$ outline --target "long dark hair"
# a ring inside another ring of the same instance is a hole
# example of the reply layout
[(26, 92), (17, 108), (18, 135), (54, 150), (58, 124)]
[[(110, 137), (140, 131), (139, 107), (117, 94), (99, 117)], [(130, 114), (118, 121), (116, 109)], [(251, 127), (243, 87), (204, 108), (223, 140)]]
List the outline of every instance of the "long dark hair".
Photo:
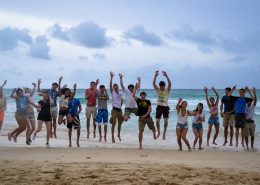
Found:
[(198, 106), (200, 105), (202, 107), (201, 112), (203, 111), (203, 104), (202, 103), (198, 103), (198, 104), (195, 110), (194, 111), (194, 112), (198, 112)]

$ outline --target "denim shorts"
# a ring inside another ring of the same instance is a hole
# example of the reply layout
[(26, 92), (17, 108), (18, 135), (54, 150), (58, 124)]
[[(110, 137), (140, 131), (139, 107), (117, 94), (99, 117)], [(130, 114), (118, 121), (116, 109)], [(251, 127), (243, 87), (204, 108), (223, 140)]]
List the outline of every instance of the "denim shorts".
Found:
[(177, 123), (176, 128), (182, 129), (187, 128), (188, 128), (188, 123), (183, 124), (179, 123)]
[(193, 129), (197, 129), (199, 132), (199, 130), (203, 130), (203, 126), (202, 123), (193, 123), (192, 126)]
[(210, 116), (208, 122), (210, 124), (219, 125), (220, 123), (219, 124), (219, 120), (218, 116), (216, 117), (214, 117)]

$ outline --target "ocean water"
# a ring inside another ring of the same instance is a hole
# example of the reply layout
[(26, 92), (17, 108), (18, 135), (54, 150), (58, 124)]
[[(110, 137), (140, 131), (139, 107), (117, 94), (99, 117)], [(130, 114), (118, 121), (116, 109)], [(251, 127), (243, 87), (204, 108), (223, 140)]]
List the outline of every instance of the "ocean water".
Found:
[[(206, 134), (208, 125), (207, 120), (209, 116), (208, 107), (206, 106), (206, 102), (204, 92), (202, 89), (173, 89), (170, 94), (169, 101), (170, 111), (169, 120), (169, 124), (168, 128), (166, 141), (162, 141), (162, 137), (155, 141), (152, 139), (152, 135), (147, 126), (144, 133), (144, 139), (143, 143), (144, 147), (157, 148), (177, 148), (175, 129), (176, 127), (177, 117), (175, 107), (180, 97), (188, 102), (188, 110), (194, 110), (199, 102), (204, 103), (204, 111), (206, 115), (206, 121), (204, 124), (204, 146), (206, 142)], [(132, 115), (130, 120), (122, 125), (122, 139), (124, 140), (115, 146), (120, 147), (134, 147), (138, 146), (138, 139), (137, 135), (138, 131), (138, 119), (136, 116)], [(15, 109), (15, 101), (9, 97), (11, 93), (12, 89), (5, 89), (4, 93), (7, 98), (7, 108), (3, 130), (4, 135), (9, 132), (11, 128), (15, 127), (17, 124), (14, 118)], [(84, 97), (84, 89), (78, 89), (75, 97), (80, 99), (83, 109), (82, 113), (80, 115), (82, 130), (81, 139), (84, 140), (86, 139), (86, 120), (85, 111), (86, 105)], [(260, 104), (258, 101), (255, 111), (256, 133), (255, 146), (260, 150), (260, 128), (259, 124), (260, 120)], [(151, 100), (152, 106), (152, 112), (151, 116), (155, 119), (156, 101), (156, 92), (152, 89), (143, 89), (147, 94), (147, 99)], [(63, 125), (57, 127), (58, 134), (58, 138), (66, 140), (67, 138), (67, 128)], [(192, 122), (192, 116), (189, 119), (189, 127), (188, 138), (192, 144), (194, 137), (191, 127)], [(93, 141), (95, 146), (103, 146), (112, 147), (114, 146), (109, 144), (110, 140), (110, 127), (108, 130), (108, 144), (98, 145), (97, 139)], [(223, 128), (221, 125), (219, 137), (217, 141), (219, 145), (223, 145)], [(36, 102), (42, 99), (35, 93), (34, 101)], [(220, 95), (220, 99), (224, 94), (224, 90), (217, 90)], [(38, 137), (45, 137), (45, 132), (41, 132)], [(108, 106), (110, 111), (112, 107), (111, 102), (111, 97)], [(161, 134), (163, 130), (163, 118), (161, 121)], [(209, 91), (209, 96), (214, 96), (213, 92)], [(212, 139), (214, 132), (214, 128), (210, 138)], [(260, 97), (260, 91), (258, 91), (257, 96)], [(238, 95), (238, 92), (234, 92), (234, 95)], [(220, 116), (220, 122), (222, 126), (222, 120)], [(37, 116), (36, 110), (34, 115)], [(92, 141), (94, 139), (91, 137)]]

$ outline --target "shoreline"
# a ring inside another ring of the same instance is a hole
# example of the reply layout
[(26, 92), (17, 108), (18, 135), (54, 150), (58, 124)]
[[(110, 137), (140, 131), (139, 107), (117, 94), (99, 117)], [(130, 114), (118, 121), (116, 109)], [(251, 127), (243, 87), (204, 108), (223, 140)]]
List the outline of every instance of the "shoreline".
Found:
[(32, 148), (4, 147), (0, 147), (0, 169), (1, 173), (0, 180), (3, 184), (84, 184), (163, 184), (184, 184), (188, 185), (195, 184), (224, 184), (244, 184), (249, 185), (256, 184), (260, 184), (260, 154), (255, 152), (234, 152), (214, 151), (204, 150), (206, 151), (181, 152), (171, 149), (166, 149), (162, 150), (158, 149), (145, 149), (141, 150), (137, 149), (99, 148), (42, 148), (38, 147)]

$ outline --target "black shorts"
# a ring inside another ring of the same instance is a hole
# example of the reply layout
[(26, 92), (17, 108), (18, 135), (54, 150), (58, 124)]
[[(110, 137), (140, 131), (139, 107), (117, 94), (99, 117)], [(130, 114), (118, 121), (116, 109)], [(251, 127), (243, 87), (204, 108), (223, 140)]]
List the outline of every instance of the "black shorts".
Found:
[(236, 114), (235, 117), (235, 128), (245, 128), (246, 118), (246, 114)]
[(156, 119), (161, 119), (162, 114), (163, 116), (163, 118), (169, 118), (169, 112), (170, 108), (167, 106), (162, 106), (158, 105), (156, 109)]
[(64, 116), (68, 115), (69, 111), (68, 113), (68, 110), (59, 110), (59, 115)]
[(75, 116), (71, 115), (73, 117), (74, 121), (70, 122), (67, 123), (67, 127), (68, 129), (72, 129), (73, 126), (74, 128), (75, 129), (80, 129), (81, 128), (80, 123), (80, 121), (79, 116)]
[(38, 120), (45, 122), (53, 120), (51, 118), (51, 117), (50, 113), (49, 115), (40, 114), (39, 112), (37, 119)]

